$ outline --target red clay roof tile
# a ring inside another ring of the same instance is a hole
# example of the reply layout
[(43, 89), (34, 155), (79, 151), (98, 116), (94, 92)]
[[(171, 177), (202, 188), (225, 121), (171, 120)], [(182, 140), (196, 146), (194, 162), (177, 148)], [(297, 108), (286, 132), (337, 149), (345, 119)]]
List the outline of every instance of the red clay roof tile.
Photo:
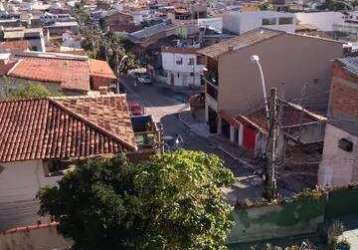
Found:
[(26, 57), (21, 59), (20, 59), (18, 63), (9, 71), (8, 75), (14, 77), (30, 80), (48, 82), (59, 83), (61, 88), (65, 89), (87, 91), (90, 89), (89, 72), (88, 61), (84, 60), (64, 60), (62, 59), (46, 58)]
[(0, 50), (18, 51), (25, 51), (29, 49), (29, 44), (27, 40), (16, 40), (12, 41), (8, 41), (2, 42), (0, 44)]
[(93, 76), (98, 76), (106, 78), (115, 79), (116, 79), (116, 77), (113, 72), (109, 65), (106, 61), (97, 60), (93, 59), (89, 59), (89, 65), (90, 75)]
[(113, 96), (89, 97), (76, 97), (29, 99), (0, 102), (0, 162), (5, 162), (25, 160), (45, 159), (78, 158), (110, 153), (119, 153), (125, 151), (134, 151), (136, 148), (134, 134), (126, 101), (126, 97), (122, 95), (111, 95)]

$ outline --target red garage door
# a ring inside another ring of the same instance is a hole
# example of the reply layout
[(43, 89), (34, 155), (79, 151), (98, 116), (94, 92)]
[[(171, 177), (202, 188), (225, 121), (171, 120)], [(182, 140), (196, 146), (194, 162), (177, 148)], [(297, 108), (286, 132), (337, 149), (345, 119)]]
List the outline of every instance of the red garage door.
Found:
[(256, 137), (256, 133), (255, 129), (252, 128), (247, 126), (244, 126), (243, 135), (243, 145), (244, 149), (248, 150), (249, 151), (254, 151), (255, 147)]

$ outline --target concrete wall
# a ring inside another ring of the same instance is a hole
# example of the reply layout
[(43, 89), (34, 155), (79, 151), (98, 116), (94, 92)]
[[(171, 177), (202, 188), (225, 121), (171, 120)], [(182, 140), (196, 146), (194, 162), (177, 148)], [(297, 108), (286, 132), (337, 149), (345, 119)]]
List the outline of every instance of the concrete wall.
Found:
[[(188, 54), (163, 52), (161, 53), (162, 57), (162, 61), (163, 69), (168, 71), (172, 71), (189, 73), (193, 72), (198, 73), (202, 73), (203, 71), (203, 65), (198, 64), (196, 54)], [(190, 59), (194, 61), (194, 65), (190, 65), (189, 62)], [(181, 60), (183, 64), (177, 64), (176, 61), (178, 61)]]
[[(203, 71), (204, 66), (198, 63), (196, 54), (162, 52), (162, 62), (163, 68), (167, 73), (167, 84), (171, 86), (171, 78), (173, 74), (174, 86), (187, 86), (191, 85), (200, 86), (201, 84), (201, 75)], [(194, 64), (190, 65), (188, 61), (193, 60)], [(176, 61), (181, 61), (183, 64), (177, 64)], [(194, 75), (191, 74), (194, 73)]]
[(4, 234), (0, 234), (0, 250), (44, 250), (59, 249), (63, 249), (72, 245), (71, 241), (63, 239), (63, 236), (58, 233), (55, 226), (50, 226), (42, 228), (34, 229), (28, 231), (24, 231)]
[(200, 27), (209, 27), (217, 32), (222, 33), (223, 27), (223, 21), (222, 17), (214, 17), (216, 18), (210, 17), (212, 18), (202, 18), (197, 20), (199, 28)]
[(291, 136), (299, 138), (300, 142), (304, 144), (310, 144), (314, 143), (323, 142), (324, 140), (325, 124), (317, 122), (313, 123), (309, 123), (300, 125), (294, 127), (286, 128), (283, 130), (286, 132)]
[(306, 24), (311, 25), (315, 27), (321, 31), (325, 31), (327, 32), (336, 30), (334, 28), (334, 24), (344, 25), (344, 17), (343, 13), (339, 12), (318, 12), (306, 13), (300, 12), (302, 13), (295, 13), (295, 15), (299, 24)]
[(187, 87), (191, 85), (194, 86), (200, 86), (201, 84), (201, 75), (197, 73), (193, 75), (192, 75), (189, 73), (180, 72), (174, 71), (167, 71), (167, 75), (166, 82), (168, 85), (172, 85), (172, 76), (173, 78), (173, 86), (182, 87)]
[(20, 226), (33, 225), (37, 223), (37, 220), (41, 220), (44, 222), (48, 223), (48, 218), (41, 218), (37, 214), (39, 206), (39, 202), (35, 198), (39, 188), (48, 185), (53, 186), (62, 177), (45, 177), (44, 170), (44, 163), (40, 160), (34, 160), (32, 161), (20, 161), (8, 163), (0, 163), (1, 168), (0, 173), (0, 232), (12, 228)]
[(314, 99), (316, 108), (320, 102), (325, 106), (328, 100), (328, 92), (330, 83), (332, 58), (342, 57), (343, 53), (342, 44), (336, 42), (290, 34), (284, 34), (238, 50), (230, 52), (219, 57), (219, 87), (218, 108), (234, 112), (246, 112), (254, 110), (263, 105), (263, 99), (259, 74), (257, 66), (250, 62), (250, 56), (255, 54), (259, 55), (265, 76), (267, 89), (274, 87), (278, 88), (279, 94), (289, 100), (300, 98), (304, 83), (308, 83), (305, 96), (307, 96), (310, 102)]
[[(327, 124), (326, 129), (324, 143), (324, 147), (322, 159), (319, 169), (318, 176), (318, 185), (339, 186), (343, 186), (358, 182), (358, 137), (354, 136), (347, 132), (334, 126)], [(345, 138), (353, 142), (353, 152), (347, 152), (343, 150), (338, 147), (338, 142), (341, 138)]]
[[(237, 34), (241, 34), (255, 29), (261, 27), (288, 32), (295, 32), (296, 23), (294, 14), (289, 13), (285, 13), (270, 11), (251, 11), (247, 12), (232, 12), (226, 13), (223, 17), (223, 29)], [(293, 18), (293, 23), (286, 25), (279, 25), (279, 17), (286, 17)], [(272, 25), (262, 26), (262, 20), (266, 18), (272, 18), (276, 19), (276, 24)]]
[(280, 205), (243, 209), (235, 209), (234, 213), (235, 223), (229, 239), (229, 244), (249, 242), (278, 238), (282, 238), (297, 235), (316, 232), (320, 224), (324, 222), (324, 215), (325, 201), (321, 200), (308, 200), (306, 201), (293, 201)]

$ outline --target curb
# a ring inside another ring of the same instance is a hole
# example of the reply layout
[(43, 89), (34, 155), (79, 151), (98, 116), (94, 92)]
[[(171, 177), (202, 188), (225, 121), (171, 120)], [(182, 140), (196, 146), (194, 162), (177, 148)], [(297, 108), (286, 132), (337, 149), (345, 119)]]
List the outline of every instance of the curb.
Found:
[(181, 118), (181, 114), (183, 110), (185, 110), (188, 106), (190, 109), (190, 105), (188, 103), (180, 110), (178, 110), (180, 111), (176, 113), (176, 115), (181, 122), (187, 127), (189, 128), (191, 132), (195, 133), (196, 135), (200, 136), (200, 135), (193, 131), (190, 126), (189, 123), (188, 123), (183, 119)]
[(216, 148), (218, 149), (229, 156), (233, 159), (243, 164), (243, 165), (247, 166), (247, 168), (254, 171), (255, 170), (256, 170), (255, 166), (246, 161), (235, 156), (231, 153), (226, 150), (221, 146), (217, 146)]
[[(213, 148), (221, 151), (233, 159), (241, 163), (249, 169), (254, 171), (256, 168), (255, 166), (246, 161), (235, 156), (231, 153), (226, 150), (221, 146), (214, 146)], [(196, 135), (208, 140), (211, 145), (213, 145), (213, 144), (209, 139), (209, 138), (204, 137), (196, 132), (197, 131), (192, 130), (190, 125), (183, 119), (181, 117), (181, 112), (188, 106), (185, 106), (182, 110), (176, 113), (176, 114), (178, 118), (185, 126), (189, 128), (192, 133), (196, 134)]]

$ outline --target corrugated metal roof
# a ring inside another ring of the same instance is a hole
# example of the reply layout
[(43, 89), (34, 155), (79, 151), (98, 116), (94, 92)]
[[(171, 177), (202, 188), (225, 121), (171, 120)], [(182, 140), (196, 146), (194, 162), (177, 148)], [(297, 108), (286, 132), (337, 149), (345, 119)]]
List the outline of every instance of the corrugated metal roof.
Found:
[(197, 52), (200, 54), (202, 54), (212, 58), (217, 58), (217, 57), (230, 51), (231, 49), (236, 50), (253, 45), (264, 40), (266, 40), (285, 33), (281, 31), (277, 31), (266, 29), (261, 28), (256, 30), (245, 33), (239, 36), (233, 38), (213, 45), (202, 49)]
[(358, 76), (358, 57), (347, 57), (345, 58), (341, 58), (336, 60), (343, 64), (345, 69), (349, 71), (351, 73)]
[(147, 38), (159, 33), (162, 32), (169, 30), (176, 27), (176, 25), (165, 22), (164, 22), (148, 27), (146, 27), (143, 29), (129, 34), (130, 37), (134, 37), (133, 38), (138, 40), (147, 39)]

